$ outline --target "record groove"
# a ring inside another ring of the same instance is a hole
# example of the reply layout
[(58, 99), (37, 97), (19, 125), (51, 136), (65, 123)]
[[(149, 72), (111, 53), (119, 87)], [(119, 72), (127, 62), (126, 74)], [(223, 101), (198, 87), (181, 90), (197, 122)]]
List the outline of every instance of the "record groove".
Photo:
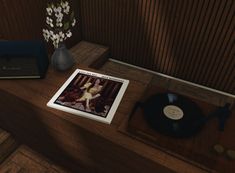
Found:
[(144, 116), (148, 124), (155, 130), (166, 135), (174, 137), (178, 137), (180, 138), (193, 136), (195, 134), (200, 131), (204, 123), (202, 121), (205, 117), (200, 109), (194, 102), (187, 98), (183, 96), (177, 94), (171, 93), (161, 93), (152, 96), (144, 102), (143, 106)]

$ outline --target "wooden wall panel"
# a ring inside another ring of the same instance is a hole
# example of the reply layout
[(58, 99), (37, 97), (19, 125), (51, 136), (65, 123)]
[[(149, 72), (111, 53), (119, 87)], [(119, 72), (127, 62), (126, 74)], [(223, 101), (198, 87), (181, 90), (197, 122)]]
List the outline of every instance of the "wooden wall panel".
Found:
[(82, 25), (82, 33), (83, 39), (94, 42), (103, 44), (110, 47), (112, 57), (115, 59), (173, 76), (220, 90), (235, 94), (235, 79), (234, 37), (234, 22), (235, 0), (181, 0), (177, 1), (163, 0), (81, 0), (80, 9)]
[[(45, 26), (46, 19), (45, 16), (47, 3), (52, 1), (44, 0), (30, 0), (32, 1), (24, 0), (0, 0), (0, 39), (13, 40), (22, 40), (43, 39), (42, 30)], [(80, 41), (81, 37), (80, 26), (76, 25), (73, 29), (73, 37), (67, 40), (66, 44), (70, 47)], [(79, 1), (73, 0), (70, 2), (77, 18), (79, 17), (78, 11), (79, 5)]]

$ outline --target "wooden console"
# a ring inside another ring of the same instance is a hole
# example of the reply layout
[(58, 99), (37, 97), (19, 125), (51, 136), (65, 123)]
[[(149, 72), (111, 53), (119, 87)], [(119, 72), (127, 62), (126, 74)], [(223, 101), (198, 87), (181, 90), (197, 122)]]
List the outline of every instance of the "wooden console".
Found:
[[(45, 79), (35, 80), (4, 80), (0, 81), (0, 107), (1, 111), (0, 120), (0, 127), (6, 129), (14, 135), (17, 139), (69, 169), (74, 172), (123, 172), (134, 172), (139, 173), (143, 172), (154, 173), (159, 172), (163, 173), (178, 172), (183, 173), (196, 172), (201, 173), (207, 171), (198, 167), (139, 141), (121, 132), (119, 129), (129, 116), (136, 101), (143, 95), (146, 88), (151, 81), (155, 80), (154, 75), (113, 62), (108, 61), (98, 69), (89, 68), (88, 66), (93, 63), (95, 67), (94, 63), (97, 59), (88, 63), (82, 64), (82, 61), (71, 70), (64, 73), (53, 71), (50, 67)], [(67, 113), (47, 107), (46, 105), (49, 100), (76, 68), (79, 68), (115, 76), (129, 79), (130, 83), (120, 104), (111, 124), (109, 125)], [(71, 48), (74, 55), (79, 54), (75, 48)], [(164, 81), (160, 77), (157, 81)]]

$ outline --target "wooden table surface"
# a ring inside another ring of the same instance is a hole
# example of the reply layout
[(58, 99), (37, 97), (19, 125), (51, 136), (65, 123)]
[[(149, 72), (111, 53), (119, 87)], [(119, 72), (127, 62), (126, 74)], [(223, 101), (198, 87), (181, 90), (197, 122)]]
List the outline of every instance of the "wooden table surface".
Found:
[[(48, 72), (45, 79), (33, 80), (28, 79), (12, 80), (4, 80), (0, 81), (0, 105), (1, 111), (0, 122), (0, 126), (8, 130), (24, 143), (51, 158), (64, 166), (68, 167), (75, 172), (79, 171), (84, 172), (178, 172), (183, 173), (206, 172), (205, 170), (170, 155), (162, 151), (145, 144), (120, 132), (118, 129), (123, 122), (129, 115), (135, 103), (144, 93), (147, 86), (155, 77), (151, 74), (113, 62), (108, 62), (98, 70), (91, 69), (81, 64), (66, 72), (57, 72), (49, 68)], [(112, 122), (110, 125), (88, 119), (47, 107), (46, 104), (76, 68), (88, 70), (128, 79), (130, 80), (129, 85), (119, 106)]]

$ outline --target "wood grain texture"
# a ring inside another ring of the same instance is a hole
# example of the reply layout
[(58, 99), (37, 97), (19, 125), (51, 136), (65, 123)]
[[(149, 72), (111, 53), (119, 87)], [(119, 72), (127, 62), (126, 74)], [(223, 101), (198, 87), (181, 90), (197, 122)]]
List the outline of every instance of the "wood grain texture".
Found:
[[(74, 172), (111, 172), (135, 172), (139, 173), (146, 172), (152, 173), (159, 172), (166, 173), (170, 172), (191, 173), (201, 173), (205, 171), (191, 164), (166, 153), (127, 136), (118, 130), (121, 124), (127, 119), (134, 105), (144, 92), (150, 81), (164, 83), (162, 79), (158, 80), (151, 74), (126, 66), (112, 62), (108, 62), (98, 70), (88, 68), (80, 64), (69, 71), (62, 73), (54, 71), (50, 68), (45, 79), (35, 80), (7, 80), (1, 81), (0, 90), (0, 96), (5, 99), (0, 99), (1, 116), (0, 117), (0, 126), (7, 129), (23, 142), (52, 159), (58, 163)], [(124, 78), (131, 80), (126, 92), (118, 108), (111, 125), (104, 124), (47, 107), (46, 104), (63, 83), (71, 74), (75, 68), (88, 70)], [(182, 85), (181, 89), (185, 90), (186, 86)]]
[[(115, 117), (111, 126), (93, 121), (49, 108), (45, 106), (48, 100), (68, 76), (64, 75), (63, 80), (61, 75), (57, 74), (51, 76), (48, 72), (48, 81), (38, 83), (37, 81), (33, 84), (27, 88), (24, 81), (18, 81), (18, 87), (10, 94), (5, 94), (1, 92), (1, 96), (8, 98), (0, 105), (3, 109), (0, 124), (4, 127), (8, 129), (14, 134), (23, 142), (40, 151), (61, 164), (68, 167), (74, 171), (89, 172), (110, 172), (110, 170), (114, 170), (114, 172), (128, 172), (132, 171), (139, 172), (143, 172), (147, 169), (151, 172), (155, 172), (155, 170), (159, 170), (162, 172), (172, 172), (167, 168), (159, 164), (156, 160), (152, 161), (138, 154), (138, 152), (144, 152), (142, 151), (138, 151), (139, 145), (127, 137), (118, 133), (116, 129), (117, 124), (123, 116), (129, 114), (127, 107), (131, 107), (137, 96), (126, 96), (123, 100)], [(133, 82), (130, 86), (127, 92), (141, 93), (143, 86), (138, 84), (137, 82)], [(19, 105), (11, 109), (8, 108), (6, 103), (13, 103)], [(13, 81), (10, 81), (1, 86), (1, 90), (7, 86), (11, 86)], [(14, 93), (19, 93), (23, 93), (22, 97), (15, 98)], [(134, 143), (137, 151), (132, 151), (127, 148), (132, 147)], [(147, 157), (156, 157), (150, 155)], [(33, 92), (34, 96), (29, 93)], [(46, 84), (47, 87), (42, 87)], [(34, 85), (37, 85), (36, 89)], [(130, 162), (126, 160), (131, 160)]]
[(91, 68), (95, 68), (97, 69), (101, 67), (107, 61), (109, 57), (109, 48), (104, 46), (92, 43), (85, 41), (81, 41), (73, 47), (71, 48), (71, 52), (77, 64), (81, 64), (80, 63), (87, 66)]
[[(120, 124), (129, 114), (134, 104), (143, 93), (147, 85), (152, 78), (152, 74), (143, 74), (138, 70), (129, 67), (125, 67), (121, 65), (110, 63), (99, 71), (104, 73), (127, 78), (131, 80), (126, 92), (119, 106), (111, 125), (108, 125), (94, 121), (46, 107), (46, 104), (49, 100), (73, 71), (74, 69), (65, 73), (60, 73), (49, 69), (46, 78), (41, 80), (17, 80), (17, 86), (14, 80), (9, 80), (1, 81), (0, 90), (0, 96), (6, 99), (0, 101), (2, 113), (0, 117), (0, 126), (4, 127), (14, 134), (18, 139), (57, 162), (63, 166), (67, 167), (74, 172), (111, 172), (140, 172), (180, 172), (184, 171), (187, 172), (203, 172), (202, 170), (192, 165), (186, 163), (167, 154), (128, 137), (117, 130)], [(80, 64), (77, 68), (86, 69), (88, 68)], [(8, 103), (14, 103), (14, 106)]]
[(18, 142), (15, 140), (11, 134), (5, 131), (0, 128), (0, 163), (1, 163), (19, 146)]
[[(104, 65), (105, 73), (109, 74), (117, 74), (117, 69), (121, 69), (128, 73), (119, 76), (123, 77), (129, 74), (132, 78), (130, 84), (122, 101), (119, 107), (111, 125), (100, 123), (49, 108), (45, 106), (47, 102), (70, 74), (70, 72), (63, 74), (52, 71), (49, 71), (46, 79), (41, 80), (40, 82), (31, 80), (30, 81), (20, 80), (17, 81), (17, 86), (14, 85), (15, 81), (6, 81), (1, 84), (1, 96), (5, 98), (1, 103), (2, 114), (1, 118), (0, 125), (8, 129), (20, 139), (35, 149), (41, 152), (64, 166), (69, 167), (72, 171), (91, 172), (110, 172), (111, 169), (114, 172), (157, 172), (155, 171), (164, 172), (183, 172), (187, 173), (192, 172), (204, 172), (204, 171), (190, 164), (140, 142), (128, 137), (124, 134), (120, 133), (117, 129), (123, 120), (127, 118), (135, 102), (143, 93), (148, 83), (148, 73), (146, 76), (145, 80), (138, 79), (139, 71), (134, 69), (113, 64), (113, 73), (111, 69)], [(12, 106), (7, 103), (13, 103), (18, 106)], [(85, 68), (86, 67), (79, 66), (79, 68)], [(149, 80), (151, 76), (149, 73)]]
[[(73, 37), (65, 43), (70, 48), (82, 39), (103, 44), (110, 48), (110, 53), (113, 58), (156, 71), (227, 92), (235, 94), (235, 74), (234, 67), (235, 63), (234, 52), (234, 16), (235, 2), (232, 0), (204, 0), (192, 1), (182, 0), (178, 1), (162, 0), (102, 0), (98, 1), (88, 0), (71, 0), (71, 4), (75, 12), (79, 19), (79, 23), (73, 30)], [(11, 40), (24, 40), (39, 39), (43, 40), (42, 33), (42, 29), (45, 25), (45, 14), (46, 0), (38, 0), (32, 1), (20, 0), (16, 2), (12, 0), (0, 0), (0, 39)], [(52, 53), (52, 45), (48, 44), (48, 50)]]
[(65, 169), (55, 164), (40, 154), (30, 149), (29, 147), (22, 145), (2, 164), (0, 166), (0, 172), (3, 173), (40, 173), (44, 172), (51, 173), (69, 173)]
[(214, 0), (216, 1), (206, 0), (191, 1), (185, 0), (176, 1), (164, 0), (115, 0), (111, 1), (107, 0), (98, 1), (88, 0), (81, 0), (81, 20), (83, 21), (82, 30), (83, 39), (109, 46), (112, 58), (143, 67), (159, 72), (180, 78), (220, 90), (235, 94), (235, 84), (234, 80), (235, 76), (234, 67), (235, 62), (234, 53), (234, 18), (235, 0)]

